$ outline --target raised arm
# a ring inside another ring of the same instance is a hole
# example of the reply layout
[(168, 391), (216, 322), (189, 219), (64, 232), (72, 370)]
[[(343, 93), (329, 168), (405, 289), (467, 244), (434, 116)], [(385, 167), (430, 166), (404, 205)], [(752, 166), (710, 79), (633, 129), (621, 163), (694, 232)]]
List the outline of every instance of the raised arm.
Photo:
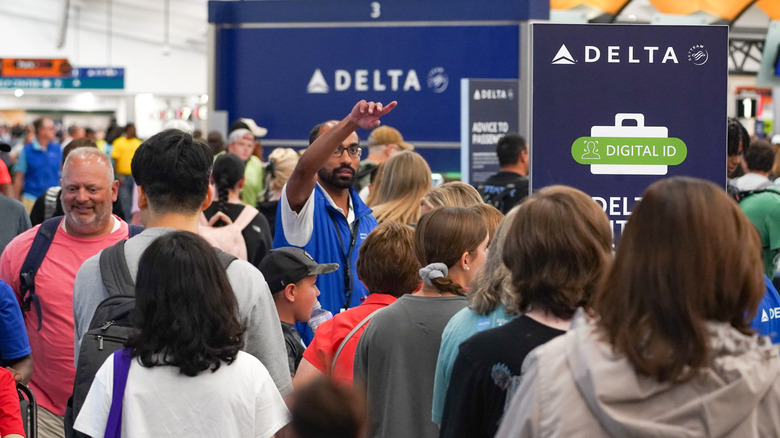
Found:
[(359, 128), (372, 129), (380, 125), (380, 118), (394, 109), (398, 102), (394, 101), (385, 106), (377, 102), (368, 102), (361, 100), (353, 108), (349, 115), (322, 134), (313, 142), (301, 157), (288, 181), (286, 193), (290, 207), (296, 212), (300, 212), (313, 190), (317, 180), (317, 172), (327, 161), (332, 154), (350, 134)]

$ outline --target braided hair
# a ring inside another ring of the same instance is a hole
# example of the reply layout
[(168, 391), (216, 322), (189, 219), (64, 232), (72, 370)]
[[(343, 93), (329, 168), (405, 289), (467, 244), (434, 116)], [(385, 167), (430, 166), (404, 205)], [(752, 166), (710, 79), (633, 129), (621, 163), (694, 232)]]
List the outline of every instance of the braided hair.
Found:
[(244, 176), (244, 169), (245, 165), (237, 155), (230, 153), (225, 153), (217, 158), (214, 164), (212, 172), (212, 176), (217, 188), (218, 196), (218, 210), (227, 214), (228, 196), (229, 190), (235, 187)]

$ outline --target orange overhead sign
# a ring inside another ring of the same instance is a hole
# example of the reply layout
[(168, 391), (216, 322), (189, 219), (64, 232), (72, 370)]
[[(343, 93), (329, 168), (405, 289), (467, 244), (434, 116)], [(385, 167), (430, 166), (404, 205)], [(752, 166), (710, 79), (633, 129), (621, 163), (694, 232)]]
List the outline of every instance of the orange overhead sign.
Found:
[(756, 0), (650, 0), (650, 3), (660, 12), (668, 14), (676, 14), (685, 15), (700, 11), (706, 12), (726, 20), (731, 21), (735, 19), (743, 10)]
[(776, 0), (759, 0), (756, 2), (756, 6), (769, 16), (771, 20), (780, 20), (780, 3)]
[(549, 8), (557, 10), (568, 10), (581, 5), (588, 6), (600, 10), (605, 13), (612, 15), (614, 15), (622, 9), (629, 0), (551, 0)]
[(63, 58), (59, 59), (44, 59), (22, 58), (3, 58), (0, 63), (0, 76), (5, 77), (23, 77), (27, 78), (46, 77), (67, 77), (71, 75), (72, 68), (67, 59)]

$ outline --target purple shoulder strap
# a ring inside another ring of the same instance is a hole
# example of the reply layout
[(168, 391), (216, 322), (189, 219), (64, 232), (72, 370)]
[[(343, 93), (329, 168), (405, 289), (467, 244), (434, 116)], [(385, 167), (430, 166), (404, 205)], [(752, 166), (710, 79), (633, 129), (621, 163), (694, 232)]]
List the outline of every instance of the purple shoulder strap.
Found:
[(105, 438), (121, 438), (121, 424), (123, 399), (129, 370), (131, 362), (131, 355), (132, 349), (128, 347), (124, 349), (115, 351), (113, 354), (114, 361), (113, 372), (113, 388), (112, 401), (107, 422), (105, 434)]

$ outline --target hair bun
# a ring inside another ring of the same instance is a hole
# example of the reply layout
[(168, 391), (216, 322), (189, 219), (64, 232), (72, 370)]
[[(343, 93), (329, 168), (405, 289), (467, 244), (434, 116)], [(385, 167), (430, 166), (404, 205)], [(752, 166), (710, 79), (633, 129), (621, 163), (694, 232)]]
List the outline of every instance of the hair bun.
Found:
[(429, 285), (433, 285), (432, 280), (445, 277), (448, 275), (448, 270), (447, 266), (443, 263), (432, 263), (424, 267), (419, 270), (419, 274), (422, 279), (425, 283)]

